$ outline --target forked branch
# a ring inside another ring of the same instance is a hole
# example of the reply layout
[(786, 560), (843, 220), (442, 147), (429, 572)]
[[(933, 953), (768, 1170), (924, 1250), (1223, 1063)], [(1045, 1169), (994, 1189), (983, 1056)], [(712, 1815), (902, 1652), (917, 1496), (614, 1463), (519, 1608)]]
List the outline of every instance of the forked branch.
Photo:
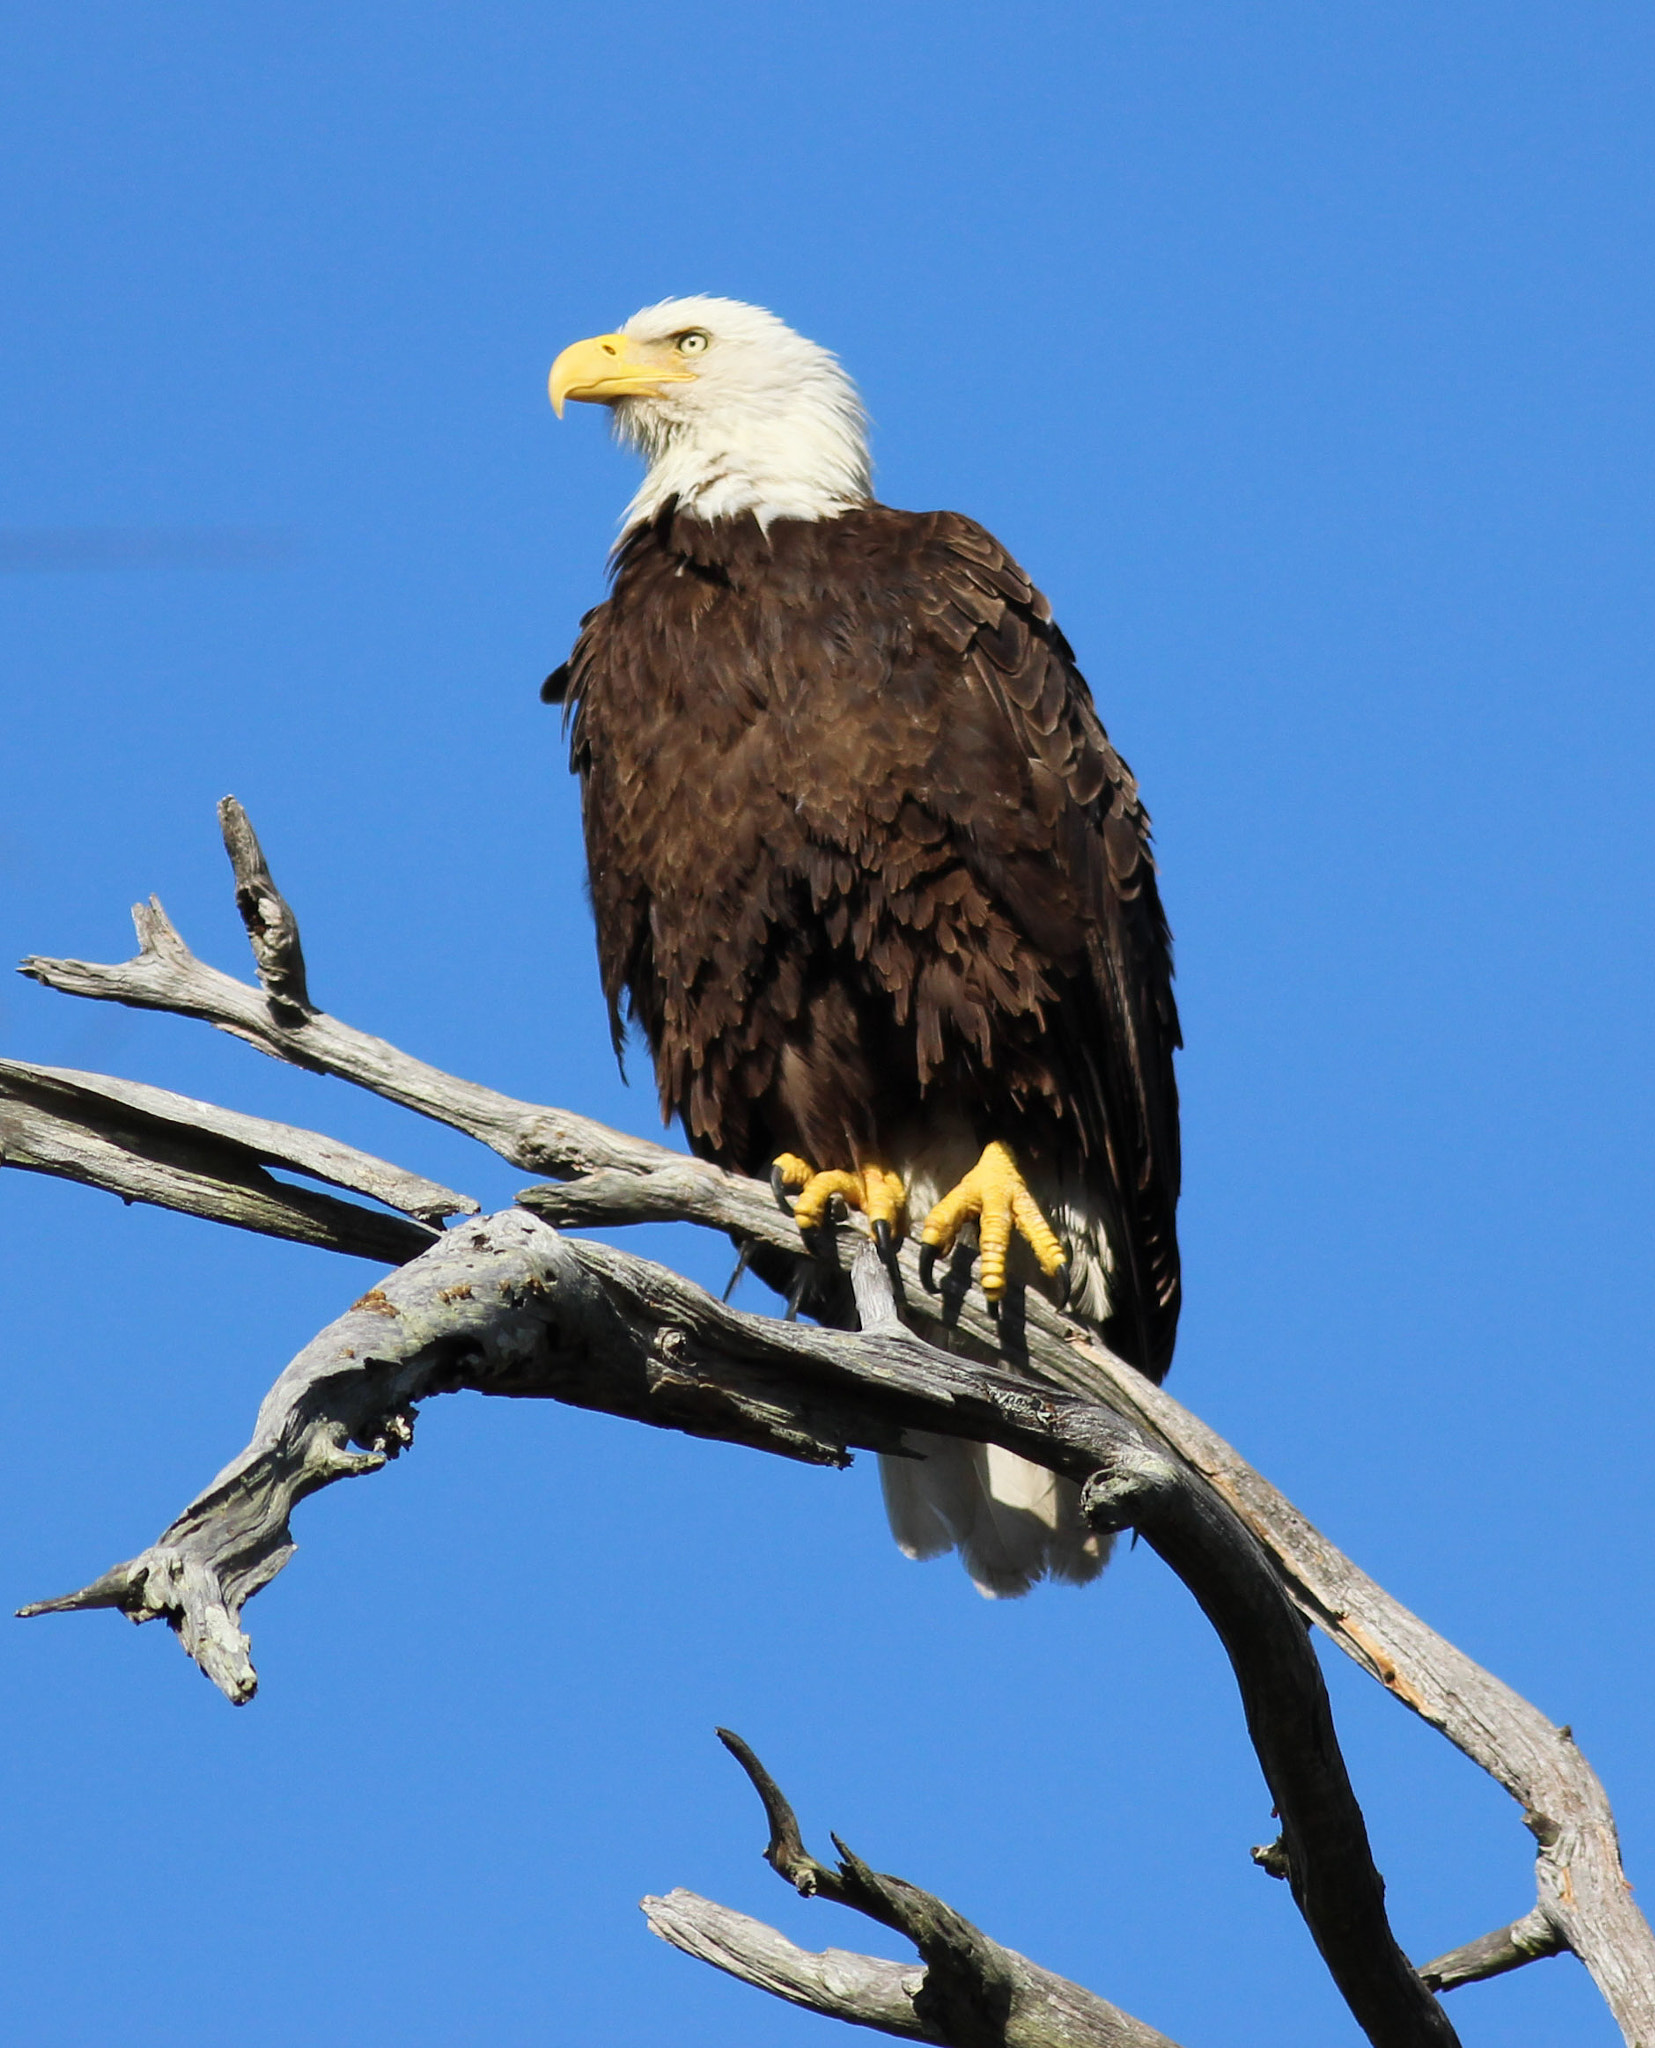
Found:
[(771, 1834), (764, 1857), (802, 1896), (827, 1898), (898, 1932), (915, 1945), (924, 1968), (834, 1949), (813, 1955), (764, 1924), (684, 1890), (641, 1901), (650, 1928), (670, 1944), (759, 1988), (829, 2017), (944, 2048), (1176, 2048), (1169, 2038), (1092, 1993), (995, 1942), (941, 1900), (902, 1879), (876, 1873), (834, 1836), (839, 1862), (824, 1865), (806, 1852), (793, 1809), (747, 1744), (727, 1730), (718, 1735), (742, 1766), (764, 1803)]

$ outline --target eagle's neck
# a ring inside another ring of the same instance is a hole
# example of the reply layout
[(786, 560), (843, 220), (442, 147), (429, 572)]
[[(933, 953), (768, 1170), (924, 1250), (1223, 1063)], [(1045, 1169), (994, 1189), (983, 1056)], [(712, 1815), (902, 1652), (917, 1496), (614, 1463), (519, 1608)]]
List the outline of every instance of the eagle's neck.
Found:
[(642, 450), (650, 464), (643, 484), (628, 507), (622, 525), (626, 531), (655, 517), (668, 502), (707, 521), (751, 513), (763, 528), (778, 518), (816, 520), (835, 516), (871, 500), (871, 464), (860, 409), (829, 385), (757, 395), (754, 402), (703, 411), (623, 400), (615, 409), (617, 434)]

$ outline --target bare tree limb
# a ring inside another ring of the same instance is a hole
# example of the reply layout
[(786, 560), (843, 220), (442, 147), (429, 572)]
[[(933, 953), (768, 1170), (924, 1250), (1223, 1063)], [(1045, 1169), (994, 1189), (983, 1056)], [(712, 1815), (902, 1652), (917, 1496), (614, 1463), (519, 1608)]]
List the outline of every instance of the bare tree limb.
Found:
[[(1606, 1792), (1567, 1729), (1557, 1727), (1521, 1696), (1424, 1623), (1347, 1558), (1208, 1426), (1148, 1381), (1126, 1382), (1127, 1368), (1087, 1345), (1087, 1362), (1118, 1407), (1180, 1453), (1218, 1492), (1271, 1553), (1301, 1611), (1399, 1701), (1435, 1727), (1517, 1799), (1536, 1842), (1538, 1909), (1590, 1971), (1629, 2043), (1655, 2044), (1655, 1940), (1624, 1876), (1613, 1814)], [(1031, 1356), (1044, 1357), (1031, 1335)]]
[[(416, 1256), (435, 1241), (443, 1216), (477, 1212), (474, 1200), (320, 1134), (222, 1109), (156, 1088), (73, 1071), (0, 1060), (0, 1164), (75, 1180), (137, 1200), (250, 1230), (396, 1264)], [(271, 1164), (364, 1194), (404, 1213), (396, 1217), (276, 1180), (263, 1169)]]
[(948, 2048), (1176, 2048), (1169, 2038), (1079, 1986), (997, 1944), (937, 1897), (899, 1878), (877, 1874), (837, 1840), (838, 1866), (823, 1865), (805, 1851), (794, 1812), (747, 1744), (727, 1730), (719, 1736), (738, 1759), (764, 1802), (771, 1832), (765, 1860), (804, 1896), (820, 1896), (858, 1911), (913, 1941), (925, 1966), (922, 1970), (835, 1949), (816, 1955), (799, 1949), (772, 1928), (683, 1890), (641, 1902), (652, 1930), (679, 1949), (769, 1992), (832, 2018)]
[[(734, 1311), (668, 1270), (605, 1246), (567, 1239), (519, 1209), (460, 1227), (372, 1291), (296, 1357), (265, 1400), (250, 1445), (149, 1549), (74, 1594), (26, 1610), (34, 1614), (113, 1605), (139, 1621), (165, 1617), (207, 1674), (238, 1704), (257, 1687), (240, 1610), (293, 1554), (289, 1517), (300, 1499), (331, 1482), (377, 1469), (411, 1442), (416, 1403), (450, 1389), (550, 1398), (818, 1463), (844, 1463), (852, 1446), (898, 1451), (911, 1429), (1000, 1443), (1075, 1480), (1089, 1480), (1088, 1511), (1108, 1526), (1138, 1525), (1214, 1617), (1239, 1672), (1250, 1727), (1290, 1844), (1295, 1898), (1356, 2019), (1381, 2048), (1452, 2048), (1454, 2033), (1392, 1939), (1362, 1819), (1343, 1766), (1319, 1667), (1260, 1547), (1210, 1489), (1110, 1410), (947, 1355), (904, 1329), (877, 1295), (883, 1269), (869, 1245), (858, 1288), (879, 1326), (855, 1335)], [(968, 1942), (951, 1920), (929, 1920), (927, 1940), (966, 1970)], [(885, 1898), (889, 1922), (918, 1937), (922, 1907)], [(803, 1848), (774, 1835), (776, 1866), (799, 1883)], [(874, 1911), (880, 1887), (849, 1858), (859, 1910)], [(1262, 1632), (1249, 1658), (1236, 1644), (1248, 1625)]]
[(1393, 1940), (1385, 1911), (1383, 1882), (1373, 1864), (1365, 1823), (1337, 1743), (1331, 1706), (1304, 1620), (1292, 1606), (1263, 1547), (1209, 1487), (1163, 1449), (1137, 1437), (1085, 1484), (1082, 1509), (1101, 1532), (1133, 1526), (1189, 1587), (1223, 1643), (1237, 1677), (1249, 1731), (1281, 1820), (1287, 1881), (1338, 1988), (1370, 2039), (1448, 2043), (1456, 2038), (1445, 2016)]
[(833, 1948), (820, 1952), (804, 1951), (771, 1926), (682, 1888), (661, 1897), (646, 1897), (640, 1905), (653, 1932), (678, 1949), (772, 1995), (830, 2018), (918, 2041), (938, 2042), (942, 2037), (926, 2028), (913, 2013), (913, 1996), (923, 1982), (923, 1972), (912, 1965)]
[(260, 981), (274, 1008), (296, 1024), (312, 1011), (297, 918), (273, 881), (258, 838), (243, 808), (233, 796), (225, 796), (218, 805), (220, 828), (235, 878), (235, 900), (251, 944)]
[[(569, 1241), (521, 1210), (457, 1227), (368, 1293), (293, 1359), (261, 1406), (251, 1443), (147, 1550), (77, 1593), (24, 1610), (34, 1614), (116, 1606), (137, 1622), (165, 1617), (209, 1677), (237, 1704), (251, 1698), (257, 1685), (240, 1611), (294, 1552), (288, 1524), (296, 1503), (325, 1484), (378, 1469), (411, 1443), (416, 1405), (429, 1395), (464, 1387), (495, 1394), (540, 1395), (828, 1464), (847, 1461), (842, 1406), (785, 1384), (799, 1357), (818, 1342), (854, 1344), (854, 1338), (738, 1317), (722, 1382), (703, 1368), (698, 1310), (704, 1303), (716, 1326), (734, 1315), (672, 1275), (602, 1247)], [(622, 1277), (634, 1279), (635, 1324), (623, 1320), (603, 1283), (616, 1260)], [(878, 1431), (883, 1447), (897, 1449), (901, 1432), (893, 1423)]]
[[(819, 1463), (844, 1464), (851, 1444), (899, 1453), (906, 1425), (949, 1428), (956, 1405), (975, 1430), (992, 1434), (1007, 1416), (1041, 1419), (1050, 1407), (1015, 1376), (956, 1361), (903, 1330), (860, 1336), (741, 1313), (664, 1268), (606, 1246), (564, 1237), (520, 1208), (459, 1226), (373, 1289), (305, 1348), (276, 1382), (260, 1411), (252, 1442), (146, 1553), (80, 1592), (30, 1611), (116, 1605), (143, 1620), (166, 1614), (190, 1644), (213, 1634), (197, 1624), (202, 1597), (234, 1613), (292, 1554), (286, 1524), (293, 1505), (318, 1485), (376, 1468), (408, 1442), (414, 1403), (434, 1393), (469, 1387), (486, 1393), (547, 1397)], [(243, 1645), (237, 1659), (209, 1674), (237, 1699), (251, 1696), (254, 1683)], [(367, 1459), (341, 1454), (354, 1443)]]
[(1538, 1907), (1521, 1920), (1433, 1960), (1420, 1968), (1420, 1977), (1432, 1990), (1445, 1991), (1510, 1972), (1530, 1962), (1566, 1952), (1568, 1944), (1547, 1915)]
[(818, 1862), (806, 1849), (795, 1812), (777, 1784), (744, 1739), (732, 1731), (720, 1727), (714, 1732), (744, 1771), (763, 1806), (770, 1834), (762, 1855), (773, 1871), (804, 1897), (821, 1895), (844, 1902), (840, 1897), (838, 1877), (831, 1868)]
[(65, 993), (198, 1018), (274, 1057), (316, 1072), (334, 1075), (469, 1134), (523, 1169), (566, 1177), (604, 1167), (647, 1169), (681, 1158), (664, 1146), (627, 1137), (585, 1117), (524, 1102), (446, 1073), (313, 1009), (303, 1014), (195, 958), (155, 897), (132, 910), (141, 950), (131, 961), (112, 966), (32, 957), (22, 963), (23, 974)]

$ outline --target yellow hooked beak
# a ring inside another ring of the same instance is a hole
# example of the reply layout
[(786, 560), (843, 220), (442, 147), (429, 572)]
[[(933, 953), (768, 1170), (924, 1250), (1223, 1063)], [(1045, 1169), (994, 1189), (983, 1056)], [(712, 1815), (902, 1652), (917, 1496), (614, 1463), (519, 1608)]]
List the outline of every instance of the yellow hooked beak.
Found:
[(579, 341), (564, 349), (554, 361), (547, 384), (553, 412), (561, 419), (566, 400), (609, 403), (624, 397), (656, 395), (664, 385), (693, 381), (696, 373), (683, 363), (670, 342), (639, 344), (623, 334), (611, 333)]

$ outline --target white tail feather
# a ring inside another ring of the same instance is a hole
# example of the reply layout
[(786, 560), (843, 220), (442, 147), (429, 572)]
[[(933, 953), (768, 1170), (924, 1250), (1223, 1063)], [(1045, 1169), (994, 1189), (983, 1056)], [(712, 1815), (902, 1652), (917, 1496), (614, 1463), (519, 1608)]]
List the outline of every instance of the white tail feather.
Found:
[(899, 1547), (910, 1557), (925, 1560), (957, 1547), (970, 1578), (986, 1598), (1016, 1597), (1046, 1576), (1078, 1585), (1097, 1577), (1107, 1562), (1113, 1540), (1091, 1533), (1080, 1515), (1078, 1487), (1000, 1448), (915, 1431), (906, 1438), (916, 1456), (881, 1458), (881, 1474), (888, 1519)]

